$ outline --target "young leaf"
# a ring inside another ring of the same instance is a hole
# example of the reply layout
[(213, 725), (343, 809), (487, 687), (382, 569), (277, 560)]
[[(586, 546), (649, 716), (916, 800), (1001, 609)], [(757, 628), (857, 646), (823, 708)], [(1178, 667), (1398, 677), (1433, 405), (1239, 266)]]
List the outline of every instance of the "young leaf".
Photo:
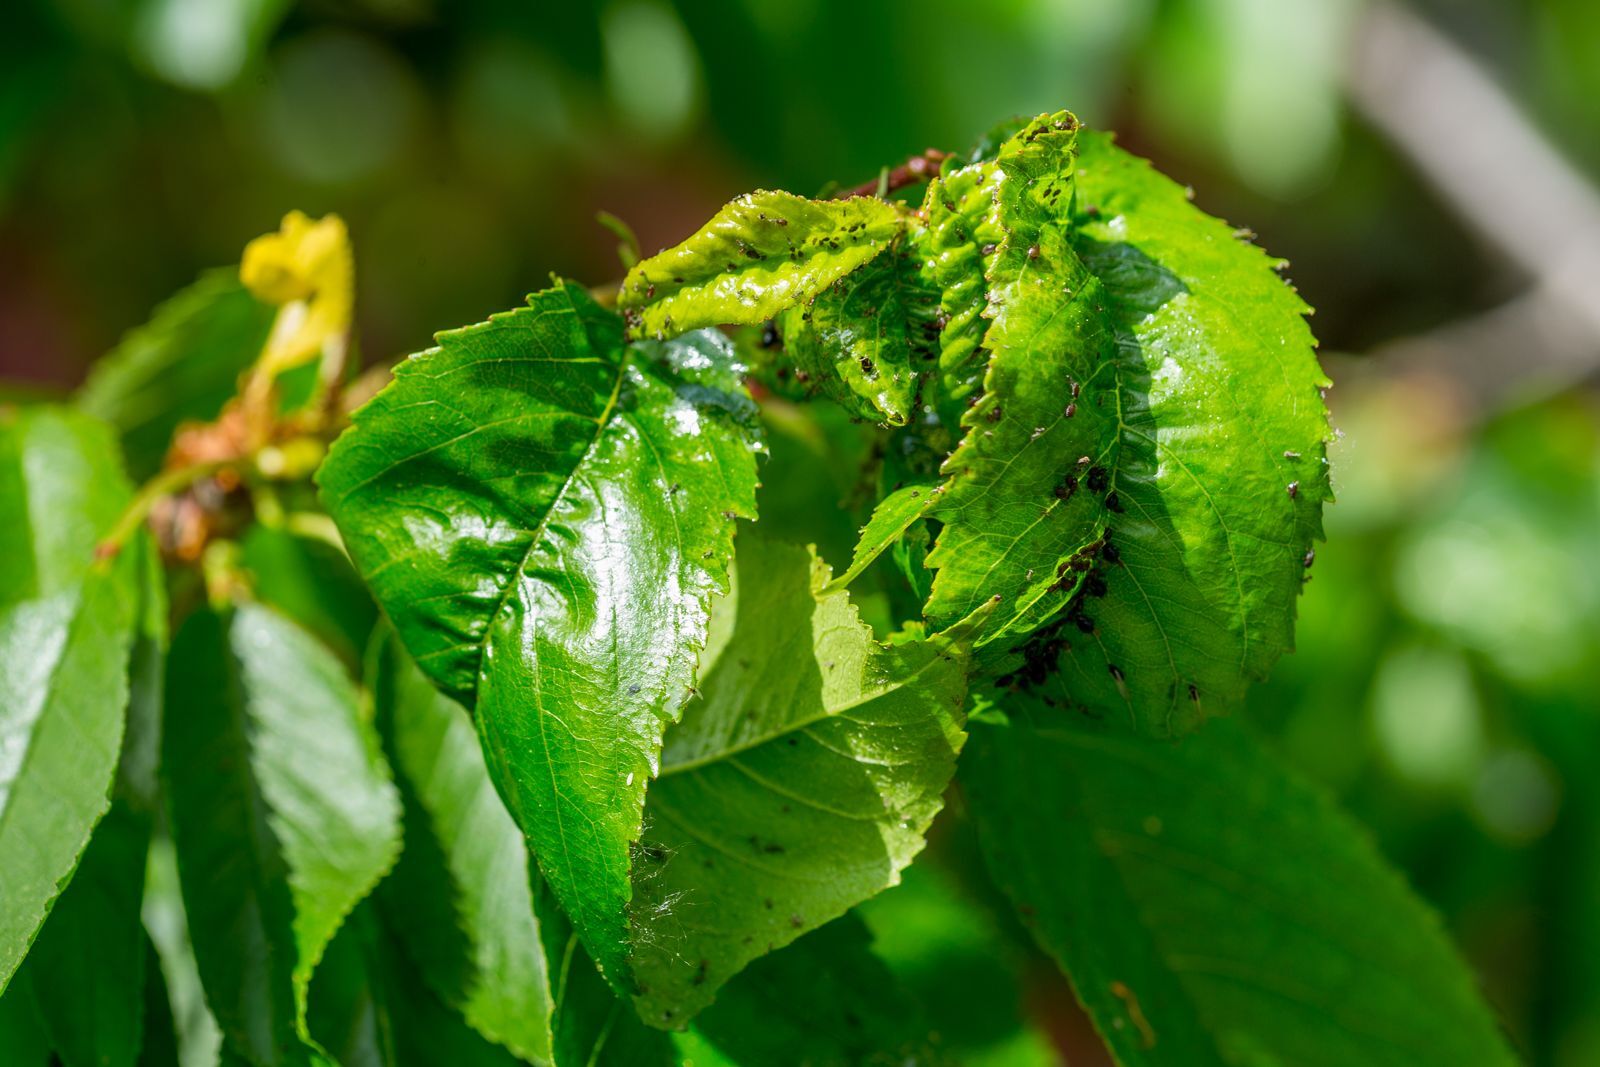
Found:
[(190, 617), (173, 643), (162, 761), (185, 904), (201, 978), (232, 1055), (260, 1064), (314, 1062), (319, 1056), (307, 1041), (306, 1002), (309, 980), (328, 943), (348, 913), (392, 866), (399, 850), (399, 801), (369, 728), (360, 717), (355, 690), (336, 659), (307, 634), (267, 608), (245, 603), (226, 615), (203, 609)]
[(108, 428), (85, 416), (52, 408), (0, 413), (0, 513), (8, 517), (0, 529), (0, 711), (0, 901), (0, 992), (22, 961), (55, 900), (70, 878), (95, 826), (107, 808), (122, 739), (129, 691), (128, 670), (142, 570), (142, 538), (105, 567), (93, 567), (94, 547), (131, 496)]
[(671, 343), (623, 344), (620, 321), (570, 284), (534, 295), (528, 307), (440, 337), (440, 347), (399, 366), (393, 383), (358, 414), (319, 474), (323, 494), (359, 568), (420, 666), (446, 691), (474, 707), (491, 773), (579, 934), (613, 982), (624, 988), (630, 845), (638, 838), (645, 783), (657, 770), (661, 732), (675, 717), (692, 684), (695, 654), (704, 645), (709, 598), (725, 588), (735, 517), (754, 515), (756, 433), (754, 411), (725, 338), (707, 331)]
[(910, 484), (895, 490), (878, 503), (861, 534), (849, 567), (829, 584), (829, 590), (845, 588), (862, 573), (886, 550), (897, 544), (906, 533), (926, 512), (934, 501), (933, 484)]
[(947, 524), (927, 560), (937, 570), (927, 611), (932, 623), (948, 623), (996, 594), (1003, 600), (987, 642), (1017, 643), (1035, 634), (1019, 677), (1035, 685), (1067, 654), (1072, 700), (1095, 711), (1120, 715), (1148, 733), (1175, 734), (1232, 705), (1292, 642), (1293, 603), (1327, 488), (1323, 459), (1326, 417), (1316, 390), (1323, 385), (1299, 299), (1275, 275), (1273, 262), (1190, 205), (1182, 189), (1061, 114), (1037, 119), (998, 151), (994, 217), (1005, 234), (988, 265), (991, 320), (983, 398), (962, 418), (967, 436), (943, 468), (950, 479), (931, 515)]
[(826, 287), (809, 303), (788, 307), (779, 319), (785, 350), (798, 372), (806, 374), (843, 407), (862, 417), (902, 427), (912, 418), (922, 389), (921, 378), (936, 355), (938, 332), (934, 324), (937, 293), (929, 289), (920, 276), (917, 262), (906, 252), (891, 250)]
[(866, 1065), (913, 1067), (938, 1061), (929, 1042), (929, 1027), (921, 1008), (871, 950), (871, 937), (863, 923), (852, 914), (839, 918), (752, 965), (724, 989), (717, 1002), (698, 1017), (694, 1028), (737, 1064), (803, 1063), (815, 1067), (852, 1067)]
[(642, 261), (626, 274), (617, 305), (629, 311), (632, 335), (665, 338), (702, 326), (762, 323), (784, 309), (806, 303), (836, 281), (875, 258), (902, 232), (905, 223), (898, 207), (872, 197), (817, 202), (783, 192), (761, 191), (741, 196), (724, 207), (702, 229), (681, 244)]
[(1235, 721), (1218, 721), (1175, 744), (1159, 745), (1020, 697), (1012, 701), (1012, 719), (986, 715), (976, 720), (963, 777), (991, 871), (1041, 945), (1057, 959), (1123, 1067), (1264, 1063), (1404, 1067), (1515, 1062), (1436, 920), (1377, 854), (1368, 840), (1319, 793), (1287, 774)]
[(924, 641), (879, 646), (842, 592), (825, 592), (829, 570), (805, 550), (747, 534), (741, 538), (735, 591), (718, 609), (736, 612), (732, 637), (699, 683), (703, 696), (667, 738), (661, 775), (649, 791), (632, 907), (639, 1014), (651, 1024), (674, 1028), (708, 1004), (726, 981), (752, 960), (799, 937), (898, 881), (899, 873), (921, 849), (961, 748), (967, 650), (976, 621)]
[(1064, 114), (1042, 117), (1001, 150), (994, 211), (1003, 236), (988, 265), (990, 326), (984, 340), (990, 354), (981, 399), (961, 420), (967, 435), (943, 466), (950, 480), (930, 513), (947, 524), (927, 560), (936, 573), (926, 613), (934, 623), (956, 620), (998, 593), (1002, 598), (991, 640), (1025, 635), (1063, 610), (1065, 597), (1056, 568), (1097, 536), (1104, 508), (1088, 484), (1075, 501), (1069, 477), (1090, 483), (1089, 469), (1075, 470), (1076, 457), (1088, 455), (1094, 463), (1114, 444), (1118, 408), (1100, 402), (1114, 389), (1112, 336), (1100, 313), (1100, 286), (1071, 248), (1067, 214), (1072, 195), (1076, 121)]
[(1000, 173), (993, 165), (968, 166), (931, 181), (925, 200), (926, 227), (914, 236), (916, 251), (923, 256), (922, 273), (928, 285), (938, 294), (939, 364), (944, 399), (963, 401), (978, 388), (983, 371), (985, 321), (982, 316), (988, 304), (987, 265), (1005, 234), (995, 216), (995, 192)]
[(240, 376), (258, 357), (271, 329), (276, 309), (256, 299), (239, 280), (236, 269), (212, 270), (157, 308), (148, 323), (131, 331), (112, 352), (98, 362), (76, 401), (80, 408), (111, 423), (119, 432), (130, 470), (141, 479), (155, 473), (180, 422), (213, 420), (236, 391)]
[(495, 792), (471, 718), (461, 706), (436, 691), (391, 635), (379, 641), (370, 671), (377, 721), (405, 803), (405, 846), (396, 868), (380, 887), (376, 898), (396, 939), (434, 992), (488, 1039), (500, 1043), (527, 1061), (549, 1062), (553, 1056), (551, 1028), (554, 1003), (534, 906), (529, 860), (523, 836)]

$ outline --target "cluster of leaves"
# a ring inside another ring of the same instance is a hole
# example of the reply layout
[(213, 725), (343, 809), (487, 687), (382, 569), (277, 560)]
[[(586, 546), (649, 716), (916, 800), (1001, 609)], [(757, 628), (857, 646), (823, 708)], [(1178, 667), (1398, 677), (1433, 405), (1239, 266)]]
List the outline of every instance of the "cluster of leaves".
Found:
[[(1299, 301), (1267, 257), (1191, 205), (1187, 193), (1064, 112), (1004, 128), (930, 177), (920, 207), (879, 196), (818, 201), (767, 191), (738, 198), (682, 245), (633, 265), (613, 303), (564, 282), (401, 363), (381, 392), (347, 374), (351, 268), (341, 226), (295, 216), (247, 249), (240, 275), (204, 278), (111, 356), (73, 409), (8, 410), (0, 420), (0, 560), (0, 1042), (8, 1063), (127, 1064), (170, 1060), (191, 1008), (213, 1020), (227, 1063), (939, 1063), (950, 1057), (881, 961), (853, 909), (902, 880), (959, 776), (993, 882), (1068, 977), (1119, 1063), (1501, 1064), (1511, 1057), (1436, 924), (1345, 817), (1279, 767), (1238, 722), (1216, 722), (1291, 644), (1294, 607), (1328, 495), (1322, 379)], [(769, 426), (801, 401), (839, 408), (875, 427), (859, 487), (867, 523), (840, 573), (767, 516), (759, 468)], [(183, 929), (171, 931), (155, 857), (175, 854)], [(135, 494), (122, 467), (156, 475)]]

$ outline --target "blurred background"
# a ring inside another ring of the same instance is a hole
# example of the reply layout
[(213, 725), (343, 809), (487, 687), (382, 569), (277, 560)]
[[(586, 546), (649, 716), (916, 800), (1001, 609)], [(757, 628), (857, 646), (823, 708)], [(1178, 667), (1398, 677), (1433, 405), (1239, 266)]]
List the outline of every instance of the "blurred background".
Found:
[[(0, 34), (0, 397), (63, 393), (153, 305), (295, 209), (345, 216), (357, 250), (359, 345), (370, 362), (426, 346), (432, 333), (513, 305), (554, 271), (594, 283), (620, 275), (615, 237), (593, 221), (602, 208), (633, 224), (647, 252), (682, 238), (732, 195), (761, 185), (814, 194), (831, 182), (855, 184), (925, 148), (963, 149), (999, 117), (1070, 107), (1193, 188), (1204, 209), (1250, 226), (1310, 300), (1334, 388), (1336, 505), (1301, 608), (1298, 651), (1253, 695), (1251, 713), (1294, 764), (1335, 792), (1441, 912), (1531, 1064), (1600, 1065), (1600, 223), (1600, 4), (1592, 0), (1114, 0), (617, 0), (539, 4), (511, 0), (5, 0)], [(928, 868), (866, 909), (885, 955), (947, 1021), (978, 1000), (992, 1004), (946, 1037), (969, 1062), (1095, 1062), (1057, 979), (1010, 932), (982, 930), (958, 906), (975, 885), (958, 818)]]

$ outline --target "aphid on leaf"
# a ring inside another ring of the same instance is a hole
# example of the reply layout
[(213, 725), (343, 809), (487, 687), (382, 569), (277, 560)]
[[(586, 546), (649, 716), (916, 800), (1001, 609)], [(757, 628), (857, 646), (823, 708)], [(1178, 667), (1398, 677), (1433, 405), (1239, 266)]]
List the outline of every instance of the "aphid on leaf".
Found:
[(778, 347), (781, 343), (781, 337), (774, 320), (767, 320), (762, 327), (760, 345), (763, 349), (772, 349)]
[(1075, 402), (1069, 402), (1063, 411), (1063, 418), (1070, 419), (1075, 416), (1077, 410), (1077, 406)]
[(1111, 491), (1105, 498), (1105, 504), (1108, 509), (1115, 513), (1123, 513), (1124, 507), (1117, 492)]
[(1109, 474), (1103, 466), (1093, 466), (1088, 473), (1087, 485), (1091, 492), (1100, 493), (1107, 489), (1109, 482)]
[(1299, 489), (1299, 481), (1293, 481), (1287, 485), (1286, 492), (1291, 499), (1297, 498)]

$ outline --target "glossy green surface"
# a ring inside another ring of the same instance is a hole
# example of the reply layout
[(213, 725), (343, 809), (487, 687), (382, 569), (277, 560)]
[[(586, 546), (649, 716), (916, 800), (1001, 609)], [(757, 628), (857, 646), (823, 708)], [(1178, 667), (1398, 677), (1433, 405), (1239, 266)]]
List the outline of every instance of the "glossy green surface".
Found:
[(1155, 735), (1177, 734), (1232, 706), (1291, 644), (1294, 602), (1327, 489), (1323, 443), (1329, 434), (1304, 306), (1275, 273), (1276, 263), (1194, 208), (1182, 189), (1098, 135), (1078, 132), (1069, 115), (1039, 119), (999, 150), (996, 216), (1006, 234), (990, 262), (989, 361), (982, 400), (964, 416), (965, 440), (944, 466), (950, 481), (931, 514), (946, 524), (927, 561), (937, 571), (927, 612), (934, 623), (950, 620), (997, 594), (1002, 624), (984, 638), (1014, 647), (1034, 634), (1016, 678), (1035, 685), (1059, 666), (1066, 699), (1095, 713), (1116, 715)]
[(657, 769), (661, 734), (689, 694), (712, 595), (724, 589), (736, 517), (753, 518), (757, 437), (753, 409), (725, 338), (707, 331), (666, 343), (623, 344), (621, 321), (572, 285), (533, 295), (528, 307), (440, 337), (440, 346), (399, 366), (394, 383), (359, 413), (319, 474), (323, 495), (358, 566), (417, 662), (442, 688), (473, 706), (491, 774), (577, 930), (612, 982), (625, 988), (630, 846), (638, 839), (645, 784)]
[(1316, 791), (1289, 774), (1235, 721), (1218, 721), (1173, 744), (1156, 744), (1070, 713), (1016, 700), (1012, 720), (989, 714), (975, 719), (962, 774), (991, 872), (1042, 947), (1058, 959), (1109, 1047), (1123, 1067), (1357, 1064), (1373, 1067), (1508, 1065), (1515, 1062), (1438, 923), (1377, 853), (1365, 835)]
[(400, 850), (400, 802), (370, 727), (360, 715), (355, 689), (336, 658), (299, 627), (267, 608), (247, 603), (224, 615), (205, 609), (191, 615), (174, 640), (170, 664), (162, 766), (188, 921), (206, 997), (232, 1054), (261, 1065), (318, 1062), (322, 1055), (310, 1044), (305, 1018), (307, 988), (320, 957), (348, 913), (393, 865)]
[(667, 337), (703, 326), (760, 323), (785, 309), (811, 300), (831, 284), (879, 255), (903, 229), (905, 223), (897, 207), (871, 197), (816, 202), (784, 192), (758, 191), (734, 199), (687, 241), (636, 264), (626, 275), (617, 303), (629, 312), (634, 336)]
[(935, 499), (933, 483), (904, 485), (883, 498), (874, 509), (868, 522), (863, 529), (848, 568), (830, 582), (830, 589), (845, 588), (870, 566), (882, 553), (901, 541), (905, 534), (926, 512)]
[(175, 430), (181, 422), (213, 420), (236, 390), (240, 376), (255, 361), (269, 335), (278, 308), (257, 300), (240, 282), (236, 268), (212, 270), (156, 308), (148, 322), (130, 331), (118, 346), (99, 361), (76, 399), (79, 408), (111, 423), (118, 430), (130, 470), (140, 479), (157, 472)]
[(667, 737), (661, 777), (650, 788), (632, 908), (639, 1012), (651, 1024), (674, 1028), (710, 1002), (724, 982), (750, 961), (831, 920), (899, 879), (899, 872), (921, 850), (961, 747), (967, 647), (978, 620), (926, 641), (879, 646), (843, 592), (824, 592), (830, 573), (808, 551), (748, 533), (741, 535), (735, 591), (717, 609), (736, 613), (732, 636), (702, 674), (701, 695)]
[(74, 870), (97, 822), (107, 809), (122, 740), (129, 693), (128, 670), (144, 571), (142, 538), (104, 568), (93, 567), (94, 548), (130, 496), (108, 427), (84, 416), (55, 408), (0, 412), (0, 568), (0, 901), (0, 991), (4, 990)]
[(875, 422), (901, 427), (914, 417), (923, 389), (922, 376), (933, 368), (938, 356), (939, 330), (935, 323), (938, 294), (920, 277), (918, 257), (897, 246), (829, 285), (808, 302), (791, 306), (778, 319), (786, 353), (798, 376), (805, 375), (852, 413)]

